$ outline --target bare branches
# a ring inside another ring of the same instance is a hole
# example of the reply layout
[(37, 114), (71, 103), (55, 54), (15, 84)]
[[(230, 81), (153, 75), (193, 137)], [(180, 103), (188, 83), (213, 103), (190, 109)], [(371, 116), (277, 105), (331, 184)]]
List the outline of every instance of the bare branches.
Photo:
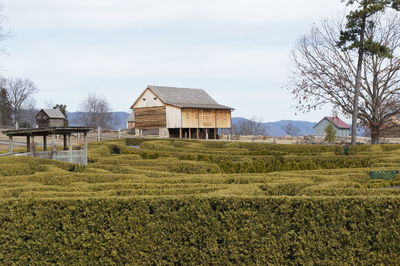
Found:
[(301, 131), (300, 128), (299, 128), (292, 123), (290, 122), (287, 123), (280, 128), (284, 131), (286, 135), (291, 136), (297, 136), (300, 132)]
[[(289, 89), (298, 102), (297, 109), (307, 112), (326, 104), (330, 104), (339, 109), (347, 116), (351, 115), (354, 109), (354, 90), (355, 86), (357, 53), (337, 48), (337, 39), (344, 27), (343, 21), (324, 21), (318, 27), (314, 27), (309, 34), (299, 40), (292, 54), (293, 69), (289, 82)], [(375, 27), (369, 29), (367, 33), (368, 38), (374, 37), (379, 43), (390, 48), (393, 53), (393, 58), (382, 57), (374, 54), (367, 55), (364, 62), (364, 70), (362, 74), (359, 106), (360, 110), (358, 117), (362, 125), (370, 129), (374, 139), (379, 136), (382, 126), (390, 122), (394, 115), (400, 114), (400, 110), (398, 102), (400, 94), (400, 30), (400, 17), (389, 12), (384, 16), (375, 16)]]
[(246, 119), (237, 123), (237, 124), (234, 129), (236, 135), (242, 135), (247, 136), (245, 135), (258, 136), (265, 136), (267, 133), (267, 129), (265, 125), (263, 123), (261, 118), (256, 117), (252, 117), (252, 118), (248, 120)]
[(82, 101), (80, 109), (80, 113), (78, 119), (79, 124), (86, 126), (95, 128), (99, 127), (104, 128), (108, 128), (111, 126), (113, 118), (109, 104), (106, 99), (99, 97), (94, 94), (90, 94), (86, 99)]
[(32, 109), (32, 105), (34, 105), (33, 95), (39, 91), (36, 86), (32, 81), (28, 79), (16, 78), (9, 78), (2, 81), (7, 91), (8, 101), (10, 105), (12, 110), (12, 116), (14, 125), (16, 122), (21, 123), (21, 117), (23, 109)]

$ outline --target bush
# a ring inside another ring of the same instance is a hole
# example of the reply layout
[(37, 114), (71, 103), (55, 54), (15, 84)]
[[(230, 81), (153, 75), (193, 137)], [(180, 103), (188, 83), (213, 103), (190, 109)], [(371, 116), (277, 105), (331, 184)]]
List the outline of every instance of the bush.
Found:
[(391, 197), (375, 199), (361, 197), (345, 198), (331, 197), (314, 199), (304, 198), (271, 197), (267, 198), (191, 198), (177, 199), (135, 199), (119, 200), (103, 199), (81, 200), (16, 200), (0, 202), (0, 232), (2, 241), (0, 243), (0, 263), (5, 264), (62, 264), (87, 265), (110, 264), (137, 264), (144, 265), (163, 264), (194, 265), (225, 265), (229, 264), (242, 265), (290, 264), (299, 265), (341, 265), (345, 264), (364, 265), (395, 265), (399, 260), (400, 248), (398, 244), (400, 228), (400, 199)]

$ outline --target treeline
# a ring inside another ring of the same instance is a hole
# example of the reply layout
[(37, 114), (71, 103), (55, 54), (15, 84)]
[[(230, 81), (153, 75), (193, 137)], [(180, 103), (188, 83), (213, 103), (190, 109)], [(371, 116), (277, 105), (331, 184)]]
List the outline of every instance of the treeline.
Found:
[(10, 77), (12, 78), (0, 78), (0, 125), (5, 126), (13, 126), (17, 124), (22, 127), (29, 127), (33, 126), (34, 122), (35, 105), (35, 101), (33, 97), (38, 91), (38, 89), (34, 83), (30, 79), (16, 78)]

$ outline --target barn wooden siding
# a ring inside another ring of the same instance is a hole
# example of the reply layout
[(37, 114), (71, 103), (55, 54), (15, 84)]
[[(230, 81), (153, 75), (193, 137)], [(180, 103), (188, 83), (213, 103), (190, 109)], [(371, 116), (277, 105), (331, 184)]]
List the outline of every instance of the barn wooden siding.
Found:
[(161, 128), (165, 128), (167, 126), (166, 119), (166, 108), (167, 107), (163, 106), (162, 107), (140, 108), (136, 109), (136, 114), (135, 112), (136, 119), (135, 124), (136, 122), (136, 128), (143, 129)]
[(229, 110), (200, 109), (188, 108), (184, 108), (186, 109), (182, 109), (182, 128), (231, 128), (231, 111)]

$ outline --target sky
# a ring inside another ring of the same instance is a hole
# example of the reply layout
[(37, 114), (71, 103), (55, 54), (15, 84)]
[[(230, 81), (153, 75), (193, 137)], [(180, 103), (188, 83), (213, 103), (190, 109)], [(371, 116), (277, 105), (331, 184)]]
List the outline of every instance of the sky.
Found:
[(83, 99), (92, 93), (107, 99), (113, 111), (128, 111), (132, 103), (148, 85), (168, 86), (204, 89), (221, 104), (236, 108), (232, 116), (249, 118), (257, 115), (265, 121), (276, 121), (284, 119), (316, 121), (332, 113), (329, 107), (310, 113), (296, 115), (295, 102), (285, 86), (290, 72), (290, 53), (298, 39), (309, 31), (315, 23), (343, 12), (345, 5), (339, 0), (296, 0), (286, 1), (264, 0), (48, 0), (1, 0), (2, 13), (5, 18), (4, 27), (11, 32), (11, 37), (0, 43), (0, 47), (6, 51), (0, 55), (0, 75), (27, 78), (31, 79), (40, 90), (35, 97), (38, 109), (53, 104), (66, 104), (69, 111), (77, 111)]

